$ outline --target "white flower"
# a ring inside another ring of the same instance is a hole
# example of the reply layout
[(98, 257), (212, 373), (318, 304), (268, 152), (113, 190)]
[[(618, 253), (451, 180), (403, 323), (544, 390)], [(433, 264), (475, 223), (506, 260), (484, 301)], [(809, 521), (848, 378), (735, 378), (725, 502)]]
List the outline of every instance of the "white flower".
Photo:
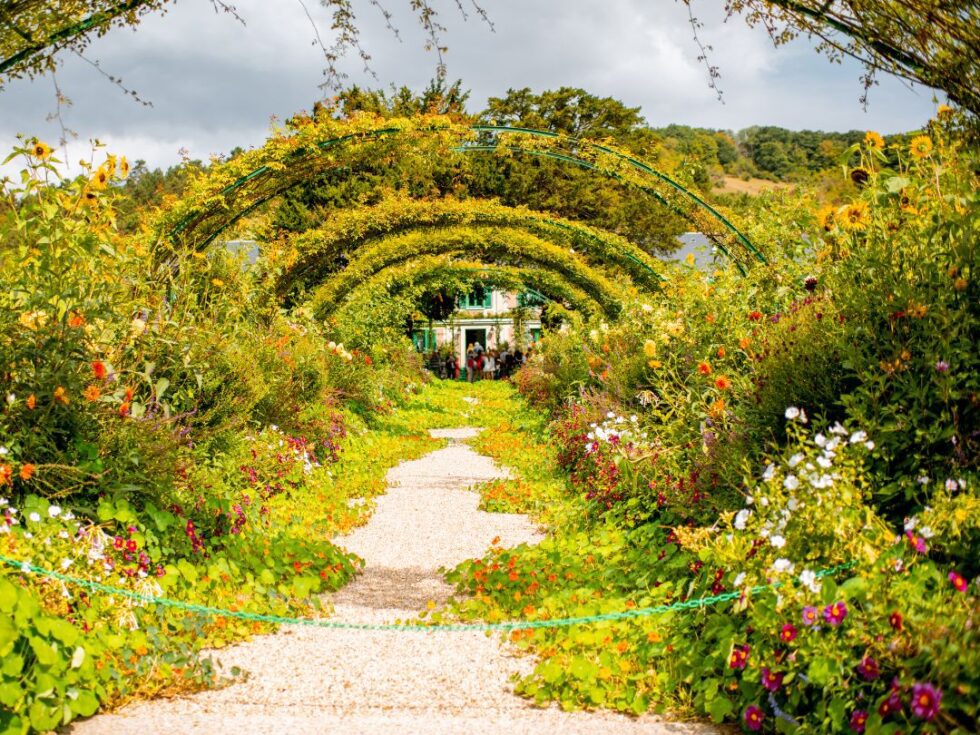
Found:
[(615, 413), (610, 411), (611, 412), (607, 412), (606, 417), (607, 419), (611, 419), (615, 418)]
[(788, 407), (785, 411), (785, 418), (788, 420), (794, 420), (798, 419), (801, 414), (800, 408), (795, 407)]
[(904, 563), (902, 559), (896, 559), (894, 562), (894, 570), (899, 573), (904, 567)]
[(60, 566), (61, 566), (62, 571), (66, 569), (73, 563), (71, 559), (67, 558), (64, 558), (61, 562)]
[(847, 429), (842, 426), (838, 420), (834, 425), (829, 431), (832, 433), (843, 436), (848, 434)]
[(794, 475), (790, 474), (784, 480), (783, 485), (787, 490), (794, 491), (799, 487), (799, 482), (798, 478)]
[(821, 433), (819, 433), (814, 436), (813, 442), (819, 447), (823, 448), (827, 443), (826, 437)]
[(769, 537), (771, 532), (769, 528), (768, 527), (762, 529), (759, 534), (761, 538), (767, 538)]
[(931, 479), (927, 476), (921, 476), (917, 478), (917, 482), (921, 485), (925, 485), (929, 484), (930, 480)]
[(773, 478), (775, 471), (775, 465), (771, 463), (765, 468), (762, 478), (765, 481), (769, 481)]
[(9, 533), (10, 530), (8, 526), (5, 522), (0, 522), (0, 534), (5, 534)]
[(41, 516), (36, 512), (31, 512), (29, 515), (29, 519), (33, 522), (40, 522), (41, 520)]
[(829, 456), (833, 456), (834, 452), (839, 445), (841, 441), (840, 437), (835, 436), (828, 441), (824, 448), (825, 452)]
[(22, 573), (26, 574), (30, 574), (32, 570), (31, 571), (31, 567), (27, 562), (23, 563), (22, 564), (20, 568)]
[(782, 548), (785, 546), (786, 542), (785, 538), (780, 535), (773, 535), (770, 539), (770, 544), (775, 548)]
[(60, 506), (54, 505), (50, 505), (48, 511), (50, 517), (54, 518), (61, 514), (62, 510)]
[(745, 579), (746, 575), (744, 572), (740, 572), (733, 581), (733, 586), (740, 587), (743, 583)]
[(0, 445), (0, 456), (4, 456), (8, 454), (9, 452), (8, 448), (5, 446)]
[(16, 395), (13, 393), (9, 393), (7, 396), (7, 400), (8, 404), (14, 404), (16, 401)]
[(905, 519), (904, 524), (904, 530), (907, 532), (912, 531), (917, 526), (918, 520), (915, 516)]
[(804, 587), (815, 593), (820, 591), (821, 584), (816, 575), (812, 570), (806, 569), (799, 574), (799, 580)]
[(779, 558), (772, 564), (772, 571), (780, 573), (791, 573), (795, 566), (791, 561), (785, 558)]
[(876, 445), (874, 441), (870, 440), (868, 440), (865, 444), (866, 449), (870, 451), (874, 449)]
[(850, 435), (849, 442), (850, 444), (854, 444), (866, 441), (867, 440), (867, 436), (866, 432), (862, 430), (859, 430)]
[(7, 498), (1, 497), (0, 498), (0, 508), (6, 507), (7, 506), (9, 502)]
[(825, 456), (817, 457), (817, 462), (821, 467), (825, 469), (829, 469), (833, 464), (831, 460)]
[(788, 459), (788, 464), (790, 468), (794, 468), (804, 459), (804, 455), (800, 453), (796, 453)]
[(643, 311), (648, 313), (653, 311), (653, 307), (649, 304), (648, 303), (644, 303), (641, 307)]
[(64, 539), (68, 539), (69, 535), (67, 531), (63, 530), (62, 530), (57, 534), (59, 538)]
[(799, 506), (798, 500), (794, 497), (790, 497), (787, 502), (787, 508), (791, 511), (796, 511)]
[(754, 503), (754, 499), (752, 495), (748, 495), (745, 497), (745, 501), (746, 505), (751, 505)]
[(753, 514), (749, 509), (742, 509), (736, 514), (732, 525), (738, 530), (744, 530), (748, 519)]
[(769, 499), (764, 496), (760, 498), (760, 503), (763, 507), (767, 507), (769, 504)]
[(919, 531), (919, 535), (925, 539), (931, 538), (935, 535), (933, 530), (928, 526), (922, 526)]
[(955, 480), (951, 479), (947, 479), (945, 483), (945, 487), (948, 492), (954, 492), (958, 489), (958, 484)]

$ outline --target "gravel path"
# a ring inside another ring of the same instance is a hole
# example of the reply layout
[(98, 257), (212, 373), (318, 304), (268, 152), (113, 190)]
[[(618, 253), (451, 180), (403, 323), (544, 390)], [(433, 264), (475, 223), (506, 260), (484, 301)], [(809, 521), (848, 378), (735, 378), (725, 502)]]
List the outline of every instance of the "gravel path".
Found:
[[(135, 735), (200, 733), (210, 735), (348, 733), (497, 735), (607, 733), (704, 734), (718, 732), (704, 725), (665, 722), (649, 715), (635, 720), (611, 713), (566, 713), (555, 707), (538, 709), (512, 693), (511, 674), (530, 672), (534, 659), (514, 656), (495, 638), (479, 633), (413, 633), (393, 631), (355, 631), (285, 627), (281, 632), (218, 652), (217, 658), (226, 669), (236, 665), (251, 673), (247, 680), (225, 688), (179, 698), (141, 703), (73, 725), (73, 735)], [(437, 570), (482, 554), (497, 535), (505, 546), (541, 539), (525, 516), (478, 511), (478, 496), (465, 487), (506, 473), (459, 441), (476, 435), (476, 429), (433, 430), (433, 435), (450, 439), (448, 446), (389, 471), (389, 487), (368, 524), (338, 541), (365, 559), (365, 573), (332, 597), (338, 621), (378, 623), (413, 617), (431, 601), (445, 601), (451, 590)]]

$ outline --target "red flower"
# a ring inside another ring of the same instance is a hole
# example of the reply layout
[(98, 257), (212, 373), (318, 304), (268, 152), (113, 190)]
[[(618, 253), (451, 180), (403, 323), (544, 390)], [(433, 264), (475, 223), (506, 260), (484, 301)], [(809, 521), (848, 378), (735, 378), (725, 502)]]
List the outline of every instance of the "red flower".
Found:
[(120, 417), (124, 418), (129, 415), (131, 406), (129, 402), (123, 402), (119, 407), (118, 412)]
[(738, 670), (742, 670), (746, 668), (748, 657), (750, 650), (750, 646), (746, 645), (734, 647), (731, 654), (729, 664), (731, 669)]
[(760, 321), (764, 316), (760, 311), (754, 310), (749, 313), (748, 317), (750, 321)]
[(900, 612), (894, 611), (889, 618), (889, 622), (892, 628), (897, 631), (902, 631), (903, 627), (903, 617)]
[(104, 364), (100, 361), (95, 361), (90, 364), (95, 377), (99, 380), (104, 380), (107, 376), (107, 369)]
[(698, 373), (705, 376), (709, 375), (712, 371), (710, 364), (704, 361), (703, 361), (698, 364), (697, 369)]
[(761, 680), (764, 688), (771, 692), (776, 692), (781, 688), (785, 674), (781, 672), (772, 672), (767, 667), (763, 667)]
[(796, 638), (798, 633), (796, 627), (787, 622), (781, 629), (779, 636), (782, 641), (786, 643), (792, 642)]
[(948, 579), (959, 592), (963, 593), (967, 591), (968, 583), (961, 575), (954, 571), (950, 571), (948, 575)]
[(133, 539), (129, 539), (126, 543), (126, 547), (127, 551), (131, 552), (135, 552), (137, 549), (137, 542)]
[(719, 376), (715, 381), (715, 387), (720, 390), (728, 390), (731, 386), (731, 382), (727, 377), (723, 376)]

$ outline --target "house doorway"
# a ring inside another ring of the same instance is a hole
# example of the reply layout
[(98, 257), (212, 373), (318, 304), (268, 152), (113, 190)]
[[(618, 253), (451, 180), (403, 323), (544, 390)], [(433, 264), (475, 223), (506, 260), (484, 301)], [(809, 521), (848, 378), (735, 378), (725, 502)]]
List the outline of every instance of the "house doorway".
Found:
[(465, 333), (464, 350), (470, 346), (479, 343), (485, 350), (487, 347), (487, 329), (474, 329), (466, 328)]

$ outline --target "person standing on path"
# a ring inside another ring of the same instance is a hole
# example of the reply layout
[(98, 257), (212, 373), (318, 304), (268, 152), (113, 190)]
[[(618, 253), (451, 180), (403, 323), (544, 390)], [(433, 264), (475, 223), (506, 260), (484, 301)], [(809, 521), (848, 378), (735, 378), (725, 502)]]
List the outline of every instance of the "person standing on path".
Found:
[(488, 380), (493, 380), (496, 369), (496, 361), (493, 351), (486, 353), (483, 369), (484, 378)]

